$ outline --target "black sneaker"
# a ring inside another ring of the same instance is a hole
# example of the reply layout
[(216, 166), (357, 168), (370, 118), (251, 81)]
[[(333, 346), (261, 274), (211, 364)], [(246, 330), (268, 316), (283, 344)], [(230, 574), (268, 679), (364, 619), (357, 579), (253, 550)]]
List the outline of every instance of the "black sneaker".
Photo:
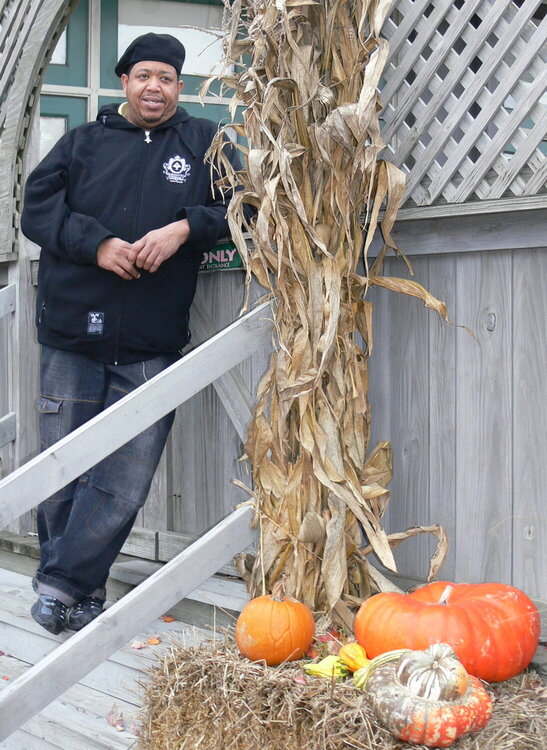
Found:
[(31, 614), (34, 620), (45, 629), (54, 634), (58, 634), (64, 630), (67, 624), (68, 607), (56, 598), (45, 594), (39, 594), (37, 601), (31, 606)]
[(72, 630), (77, 631), (83, 628), (101, 614), (104, 610), (104, 601), (97, 597), (91, 596), (87, 596), (73, 607), (68, 615), (68, 619), (67, 626)]

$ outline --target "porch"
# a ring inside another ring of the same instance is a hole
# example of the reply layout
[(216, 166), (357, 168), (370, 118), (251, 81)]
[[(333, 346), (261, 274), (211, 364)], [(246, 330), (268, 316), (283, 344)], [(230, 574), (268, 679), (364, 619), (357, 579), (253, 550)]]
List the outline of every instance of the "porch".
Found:
[[(374, 349), (370, 363), (373, 440), (392, 440), (395, 472), (385, 525), (389, 533), (417, 524), (443, 523), (447, 530), (451, 548), (440, 575), (457, 581), (501, 580), (521, 587), (538, 602), (543, 618), (542, 640), (547, 639), (547, 525), (543, 490), (547, 484), (547, 381), (545, 377), (547, 301), (547, 212), (544, 96), (546, 73), (542, 50), (546, 36), (545, 3), (535, 0), (462, 0), (458, 2), (401, 1), (392, 11), (385, 30), (392, 46), (384, 84), (384, 124), (390, 159), (408, 173), (408, 190), (394, 236), (415, 267), (416, 280), (447, 302), (453, 327), (440, 322), (415, 301), (374, 290)], [(14, 733), (0, 746), (10, 748), (80, 747), (65, 730), (76, 717), (76, 732), (94, 747), (117, 747), (110, 740), (133, 741), (103, 724), (104, 709), (115, 699), (131, 714), (134, 705), (127, 690), (109, 688), (99, 696), (85, 693), (106, 684), (138, 680), (153, 649), (136, 651), (126, 644), (160, 628), (159, 616), (168, 611), (201, 627), (228, 623), (246, 598), (240, 579), (211, 578), (253, 539), (249, 508), (232, 509), (245, 498), (231, 480), (250, 481), (240, 457), (255, 388), (271, 350), (269, 312), (254, 310), (255, 317), (229, 327), (239, 314), (245, 285), (241, 272), (202, 274), (192, 321), (196, 343), (211, 342), (190, 354), (184, 379), (172, 371), (85, 430), (38, 457), (35, 411), (37, 352), (32, 323), (37, 250), (20, 235), (18, 221), (24, 176), (37, 159), (35, 102), (44, 64), (75, 2), (22, 0), (2, 5), (2, 29), (11, 29), (0, 109), (0, 278), (0, 528), (10, 529), (0, 541), (32, 553), (32, 507), (41, 499), (129, 438), (160, 411), (177, 408), (177, 419), (149, 498), (121, 560), (114, 572), (112, 607), (85, 634), (56, 639), (36, 633), (28, 614), (33, 561), (12, 572), (5, 556), (0, 584), (7, 598), (0, 603), (13, 617), (0, 623), (1, 651), (0, 675), (19, 678), (1, 681), (0, 710)], [(429, 539), (419, 538), (396, 550), (399, 569), (416, 582), (423, 578), (432, 549)], [(385, 273), (401, 276), (402, 263), (389, 257)], [(44, 713), (52, 681), (62, 696)], [(88, 669), (101, 675), (93, 686), (77, 671)], [(151, 624), (134, 622), (134, 617), (149, 607)], [(73, 689), (56, 683), (66, 679), (80, 681)], [(201, 537), (197, 552), (187, 545)], [(73, 706), (81, 701), (89, 717)], [(105, 677), (110, 668), (123, 676)], [(186, 634), (185, 624), (172, 628)], [(35, 635), (45, 643), (31, 645)]]

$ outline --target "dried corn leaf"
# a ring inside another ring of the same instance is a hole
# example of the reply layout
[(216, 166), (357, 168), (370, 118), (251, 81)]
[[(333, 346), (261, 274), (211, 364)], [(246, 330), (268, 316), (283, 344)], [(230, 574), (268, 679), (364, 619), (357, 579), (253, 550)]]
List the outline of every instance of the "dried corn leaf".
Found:
[(343, 501), (333, 496), (329, 496), (328, 503), (331, 517), (326, 525), (326, 542), (322, 557), (321, 575), (325, 583), (325, 588), (329, 609), (333, 609), (340, 597), (347, 577), (347, 562), (345, 538), (345, 524), (347, 508)]
[(298, 540), (303, 543), (311, 543), (319, 545), (322, 545), (325, 539), (326, 534), (325, 529), (326, 524), (324, 519), (316, 512), (312, 511), (308, 511), (305, 515), (298, 534)]
[(436, 311), (448, 322), (448, 317), (445, 303), (439, 300), (429, 293), (425, 288), (415, 281), (383, 276), (374, 276), (369, 279), (369, 283), (373, 285), (378, 286), (400, 293), (416, 297), (422, 300), (425, 306)]
[[(437, 574), (445, 559), (448, 551), (448, 539), (444, 529), (439, 523), (427, 526), (418, 526), (412, 527), (403, 532), (399, 532), (388, 535), (387, 539), (391, 547), (395, 547), (410, 538), (423, 534), (432, 534), (437, 537), (438, 543), (435, 551), (430, 561), (430, 564), (426, 579), (429, 583), (433, 580)], [(374, 551), (373, 547), (371, 545), (359, 551), (364, 557)]]

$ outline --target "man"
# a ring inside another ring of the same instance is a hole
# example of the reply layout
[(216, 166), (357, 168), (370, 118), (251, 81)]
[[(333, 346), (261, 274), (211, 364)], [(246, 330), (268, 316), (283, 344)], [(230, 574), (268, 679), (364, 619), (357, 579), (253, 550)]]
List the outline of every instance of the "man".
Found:
[[(21, 226), (26, 236), (41, 247), (38, 283), (37, 326), (41, 352), (40, 430), (43, 450), (176, 361), (189, 338), (188, 316), (202, 254), (228, 233), (225, 197), (211, 187), (210, 167), (203, 160), (218, 126), (208, 120), (191, 117), (176, 105), (184, 84), (178, 79), (185, 56), (184, 46), (172, 36), (148, 33), (133, 41), (115, 66), (127, 99), (121, 107), (102, 107), (96, 121), (67, 132), (28, 178)], [(49, 632), (81, 629), (103, 611), (107, 575), (145, 500), (173, 420), (171, 413), (39, 506), (37, 519), (41, 556), (33, 584), (39, 597), (30, 610), (34, 619)], [(238, 166), (233, 149), (229, 158)]]

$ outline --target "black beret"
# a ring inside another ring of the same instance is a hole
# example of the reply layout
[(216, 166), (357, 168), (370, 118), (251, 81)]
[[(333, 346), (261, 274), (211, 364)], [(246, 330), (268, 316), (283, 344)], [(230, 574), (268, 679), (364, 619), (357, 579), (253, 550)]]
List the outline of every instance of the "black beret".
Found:
[(179, 40), (168, 34), (147, 33), (134, 40), (122, 55), (115, 68), (115, 72), (118, 77), (127, 72), (133, 64), (145, 60), (164, 62), (174, 67), (179, 75), (185, 58), (185, 48)]

